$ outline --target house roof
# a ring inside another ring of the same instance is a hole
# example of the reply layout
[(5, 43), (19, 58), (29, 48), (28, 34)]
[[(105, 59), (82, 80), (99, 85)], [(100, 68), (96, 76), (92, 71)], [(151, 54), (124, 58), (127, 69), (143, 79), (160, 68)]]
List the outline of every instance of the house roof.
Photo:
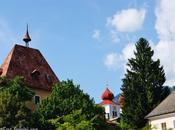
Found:
[(2, 74), (1, 72), (0, 76), (5, 76), (10, 79), (11, 79), (18, 75), (19, 76), (23, 76), (26, 84), (31, 87), (34, 88), (41, 89), (49, 91), (53, 90), (52, 89), (53, 84), (54, 84), (60, 81), (59, 80), (47, 62), (40, 52), (39, 50), (23, 46), (19, 45), (15, 45), (8, 55), (7, 57), (1, 66)]
[(114, 101), (110, 100), (105, 100), (101, 102), (100, 105), (116, 105), (116, 103)]
[(175, 92), (172, 92), (169, 96), (162, 101), (159, 105), (148, 114), (145, 118), (148, 118), (161, 115), (166, 114), (172, 113), (175, 112)]

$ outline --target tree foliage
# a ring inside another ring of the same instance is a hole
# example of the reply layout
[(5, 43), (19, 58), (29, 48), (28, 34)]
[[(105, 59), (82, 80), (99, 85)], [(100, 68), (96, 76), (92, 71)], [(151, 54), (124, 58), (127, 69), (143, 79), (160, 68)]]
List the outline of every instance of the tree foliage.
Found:
[(0, 78), (0, 89), (1, 87), (0, 96), (0, 128), (4, 127), (11, 128), (18, 128), (29, 127), (32, 121), (31, 117), (32, 113), (30, 109), (26, 107), (25, 102), (30, 100), (32, 97), (34, 93), (26, 87), (25, 87), (23, 82), (23, 78), (17, 77), (12, 80), (8, 80), (4, 77), (2, 78)]
[(136, 44), (136, 50), (134, 53), (135, 57), (128, 60), (127, 67), (128, 65), (127, 73), (126, 71), (125, 77), (123, 80), (123, 84), (121, 88), (121, 89), (123, 93), (123, 107), (122, 112), (123, 112), (122, 116), (125, 122), (130, 125), (133, 129), (137, 129), (141, 128), (145, 125), (146, 121), (144, 118), (152, 109), (156, 106), (169, 94), (169, 90), (168, 87), (164, 87), (163, 85), (165, 81), (165, 74), (162, 66), (160, 66), (160, 61), (158, 60), (154, 61), (153, 58), (154, 51), (151, 48), (148, 42), (148, 41), (143, 38), (140, 38), (138, 42)]
[(75, 111), (71, 114), (66, 115), (61, 117), (58, 117), (54, 119), (50, 120), (50, 121), (54, 126), (55, 124), (56, 129), (59, 130), (94, 130), (93, 125), (93, 118), (90, 120), (89, 121), (84, 113), (83, 114), (81, 110), (77, 110)]
[[(66, 80), (68, 81), (63, 81), (55, 85), (51, 94), (47, 99), (43, 100), (39, 106), (38, 107), (35, 114), (37, 115), (36, 121), (37, 119), (39, 123), (40, 124), (36, 124), (37, 126), (41, 125), (39, 129), (56, 129), (50, 125), (49, 126), (48, 120), (53, 119), (59, 117), (57, 124), (61, 124), (60, 128), (64, 126), (65, 127), (71, 127), (73, 130), (74, 126), (70, 126), (71, 120), (71, 118), (74, 119), (76, 116), (77, 120), (72, 120), (74, 123), (78, 121), (79, 120), (83, 119), (83, 122), (78, 122), (81, 123), (75, 127), (77, 127), (82, 125), (87, 126), (87, 124), (90, 125), (91, 121), (94, 117), (96, 117), (93, 121), (93, 128), (96, 129), (98, 128), (102, 130), (107, 128), (107, 125), (104, 118), (104, 110), (100, 107), (96, 105), (95, 106), (94, 100), (90, 98), (88, 94), (83, 93), (83, 92), (84, 91), (80, 90), (79, 85), (74, 85), (72, 80)], [(81, 110), (82, 116), (76, 111)], [(63, 122), (59, 122), (62, 120), (63, 118)]]
[(0, 77), (0, 92), (1, 90), (5, 90), (7, 91), (14, 96), (17, 95), (18, 95), (20, 101), (26, 101), (31, 100), (34, 95), (34, 92), (30, 89), (29, 88), (24, 82), (24, 78), (19, 76), (16, 76), (14, 79), (10, 80), (5, 77)]

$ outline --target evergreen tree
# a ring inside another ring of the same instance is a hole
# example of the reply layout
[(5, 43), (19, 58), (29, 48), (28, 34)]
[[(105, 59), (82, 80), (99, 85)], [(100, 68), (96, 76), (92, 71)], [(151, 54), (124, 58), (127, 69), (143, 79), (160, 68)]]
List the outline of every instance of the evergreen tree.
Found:
[(125, 77), (123, 80), (123, 84), (121, 88), (123, 92), (122, 97), (123, 95), (123, 99), (122, 106), (123, 104), (122, 113), (122, 117), (125, 122), (131, 127), (134, 129), (139, 129), (143, 127), (146, 123), (146, 119), (143, 118), (156, 106), (169, 94), (169, 89), (168, 87), (164, 87), (163, 85), (165, 81), (165, 74), (162, 66), (160, 66), (160, 62), (159, 59), (155, 61), (151, 58), (153, 58), (154, 51), (151, 48), (148, 42), (148, 41), (143, 38), (140, 38), (138, 42), (136, 44), (136, 50), (134, 53), (135, 57), (128, 60), (127, 67), (128, 65), (127, 73), (126, 71)]

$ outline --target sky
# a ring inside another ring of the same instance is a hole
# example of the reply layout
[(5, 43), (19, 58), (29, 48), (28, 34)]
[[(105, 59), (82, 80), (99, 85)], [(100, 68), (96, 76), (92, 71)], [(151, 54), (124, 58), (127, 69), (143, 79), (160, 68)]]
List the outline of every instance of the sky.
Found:
[(115, 95), (121, 92), (120, 88), (122, 84), (122, 80), (126, 71), (126, 64), (129, 58), (133, 57), (133, 53), (135, 49), (135, 44), (141, 36), (148, 40), (154, 52), (154, 59), (160, 58), (160, 64), (164, 66), (166, 77), (166, 81), (165, 85), (171, 86), (175, 85), (175, 57), (174, 53), (175, 47), (175, 0), (94, 0), (42, 0), (32, 0), (28, 1), (20, 0), (7, 0), (1, 1), (0, 8), (0, 62), (1, 64), (14, 45), (15, 44), (25, 45), (22, 39), (26, 29), (26, 24), (29, 24), (29, 32), (32, 40), (30, 43), (30, 47), (39, 49), (46, 59), (60, 80), (72, 79), (75, 84), (79, 84), (81, 89), (86, 93), (88, 93), (95, 101), (97, 103), (101, 102), (101, 96), (107, 86)]

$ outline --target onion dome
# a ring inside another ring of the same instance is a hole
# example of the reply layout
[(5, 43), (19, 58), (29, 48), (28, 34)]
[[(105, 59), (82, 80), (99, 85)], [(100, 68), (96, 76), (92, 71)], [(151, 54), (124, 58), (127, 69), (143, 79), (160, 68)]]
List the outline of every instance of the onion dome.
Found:
[(27, 47), (30, 45), (27, 43), (31, 41), (30, 35), (29, 37), (28, 26), (27, 24), (27, 28), (26, 33), (23, 38), (23, 40), (26, 44), (26, 48)]
[(101, 98), (104, 100), (113, 100), (114, 96), (112, 92), (107, 88), (106, 89)]

